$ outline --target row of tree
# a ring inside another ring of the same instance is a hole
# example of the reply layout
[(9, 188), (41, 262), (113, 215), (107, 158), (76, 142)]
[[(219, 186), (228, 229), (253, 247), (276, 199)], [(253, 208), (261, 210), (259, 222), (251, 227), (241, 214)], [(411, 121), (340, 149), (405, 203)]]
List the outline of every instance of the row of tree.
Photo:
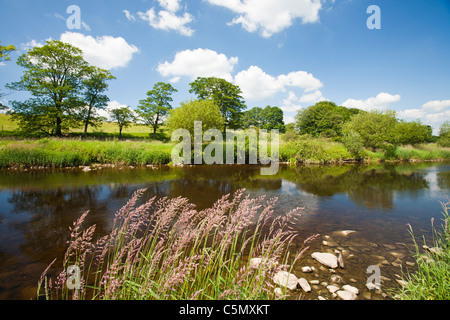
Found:
[[(85, 137), (89, 126), (97, 126), (106, 119), (99, 116), (98, 110), (103, 109), (108, 105), (109, 99), (106, 94), (109, 80), (116, 79), (109, 71), (90, 65), (84, 60), (81, 50), (69, 44), (55, 40), (51, 40), (41, 47), (35, 47), (18, 58), (17, 64), (25, 69), (23, 75), (19, 81), (8, 84), (7, 88), (18, 91), (27, 91), (32, 97), (24, 101), (12, 101), (10, 114), (23, 131), (61, 137), (72, 128), (84, 127)], [(200, 77), (191, 83), (189, 92), (195, 94), (199, 100), (210, 100), (217, 106), (224, 121), (221, 125), (224, 133), (227, 128), (233, 129), (246, 128), (253, 126), (284, 131), (283, 112), (277, 107), (255, 108), (245, 112), (246, 105), (239, 87), (223, 79), (212, 77)], [(140, 101), (135, 112), (126, 107), (109, 110), (110, 116), (119, 125), (119, 133), (121, 136), (122, 129), (138, 121), (152, 127), (154, 139), (158, 130), (168, 117), (171, 110), (172, 94), (178, 91), (168, 83), (159, 82), (147, 93), (147, 97)], [(10, 48), (2, 47), (2, 55), (7, 58)]]
[(356, 156), (360, 155), (364, 148), (369, 148), (373, 150), (380, 149), (391, 153), (398, 145), (417, 145), (423, 143), (433, 142), (437, 140), (443, 146), (448, 146), (448, 142), (450, 137), (450, 122), (446, 122), (441, 128), (440, 135), (437, 139), (433, 135), (431, 126), (423, 124), (419, 121), (408, 122), (397, 119), (395, 112), (391, 110), (367, 112), (359, 109), (355, 109), (338, 106), (332, 102), (327, 101), (323, 101), (307, 108), (299, 111), (296, 116), (295, 129), (299, 134), (308, 134), (314, 137), (324, 137), (333, 138), (344, 143), (351, 152)]

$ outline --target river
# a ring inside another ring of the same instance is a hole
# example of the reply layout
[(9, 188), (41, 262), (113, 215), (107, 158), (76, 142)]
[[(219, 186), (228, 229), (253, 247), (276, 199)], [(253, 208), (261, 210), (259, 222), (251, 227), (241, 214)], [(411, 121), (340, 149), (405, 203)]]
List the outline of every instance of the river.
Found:
[[(319, 234), (294, 270), (300, 276), (326, 283), (330, 276), (322, 271), (302, 276), (301, 266), (314, 264), (310, 256), (313, 251), (347, 250), (346, 269), (339, 269), (338, 274), (342, 281), (353, 285), (362, 290), (361, 299), (383, 299), (387, 296), (363, 292), (367, 266), (375, 264), (381, 266), (384, 288), (395, 287), (396, 274), (402, 274), (414, 260), (411, 255), (412, 241), (407, 224), (411, 225), (416, 235), (431, 239), (431, 218), (435, 217), (435, 226), (440, 224), (442, 208), (440, 202), (448, 201), (450, 194), (450, 162), (421, 162), (423, 163), (325, 166), (293, 166), (282, 165), (276, 176), (261, 176), (259, 166), (243, 165), (127, 168), (99, 168), (86, 172), (80, 169), (40, 170), (30, 171), (0, 170), (0, 299), (36, 299), (36, 285), (41, 273), (53, 259), (62, 257), (71, 225), (85, 210), (90, 210), (86, 225), (96, 224), (98, 233), (106, 233), (111, 226), (115, 211), (126, 203), (132, 193), (141, 188), (148, 188), (143, 200), (153, 197), (186, 197), (200, 209), (213, 205), (221, 196), (245, 188), (247, 193), (257, 196), (277, 197), (276, 214), (283, 214), (296, 207), (304, 208), (299, 223), (294, 227), (299, 231), (298, 246), (310, 235)], [(301, 296), (307, 299), (328, 293), (318, 285), (313, 288), (314, 293)], [(357, 231), (346, 237), (339, 234), (340, 229)]]

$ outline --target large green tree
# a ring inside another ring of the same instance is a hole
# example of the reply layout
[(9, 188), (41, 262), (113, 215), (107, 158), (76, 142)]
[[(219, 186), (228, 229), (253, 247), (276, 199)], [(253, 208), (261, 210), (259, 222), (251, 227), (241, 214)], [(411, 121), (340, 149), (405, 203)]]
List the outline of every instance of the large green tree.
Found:
[(432, 129), (430, 126), (422, 124), (420, 121), (407, 122), (405, 121), (399, 121), (396, 126), (397, 135), (399, 143), (405, 145), (409, 144), (414, 146), (418, 144), (423, 143), (430, 142), (432, 139)]
[(49, 40), (43, 47), (35, 47), (18, 58), (17, 64), (25, 69), (23, 76), (19, 81), (7, 85), (10, 89), (29, 92), (33, 97), (25, 101), (13, 101), (11, 106), (13, 119), (18, 120), (19, 126), (27, 132), (39, 132), (61, 137), (70, 127), (80, 126), (80, 121), (79, 117), (80, 109), (84, 107), (84, 102), (81, 95), (83, 85), (82, 80), (87, 77), (89, 71), (88, 64), (83, 58), (81, 50), (69, 44), (54, 40)]
[(439, 139), (438, 141), (439, 145), (446, 147), (450, 147), (450, 121), (446, 121), (441, 125), (439, 133)]
[(85, 107), (80, 111), (80, 118), (84, 124), (84, 136), (86, 137), (89, 125), (96, 127), (104, 118), (99, 116), (97, 112), (100, 109), (104, 109), (107, 105), (110, 99), (103, 93), (108, 89), (108, 85), (107, 81), (114, 79), (116, 79), (109, 71), (93, 66), (88, 69), (88, 76), (82, 82), (83, 86)]
[(185, 129), (190, 133), (193, 138), (194, 135), (194, 127), (195, 121), (202, 121), (202, 133), (209, 129), (217, 129), (222, 128), (225, 122), (218, 106), (211, 100), (191, 100), (193, 101), (184, 102), (177, 108), (170, 111), (170, 115), (167, 121), (167, 127), (172, 132), (178, 129)]
[(388, 152), (392, 152), (398, 145), (400, 143), (397, 130), (398, 121), (395, 112), (390, 110), (382, 112), (378, 111), (364, 112), (354, 115), (349, 122), (345, 123), (343, 127), (343, 132), (346, 134), (350, 134), (359, 136), (365, 148), (371, 148), (372, 150), (381, 149)]
[(203, 77), (198, 77), (194, 82), (190, 83), (190, 93), (195, 93), (201, 100), (210, 99), (214, 101), (214, 102), (219, 108), (225, 120), (224, 128), (223, 131), (225, 132), (227, 127), (234, 129), (240, 128), (242, 112), (246, 107), (245, 103), (242, 97), (242, 92), (240, 87), (220, 78), (210, 77), (207, 78)]
[(113, 121), (116, 122), (119, 128), (119, 140), (122, 136), (122, 133), (123, 129), (128, 127), (132, 125), (132, 124), (136, 119), (133, 111), (128, 107), (123, 107), (110, 109), (108, 111)]
[(283, 115), (283, 111), (278, 107), (266, 106), (264, 109), (257, 107), (251, 109), (243, 112), (242, 121), (242, 127), (245, 129), (252, 127), (257, 127), (261, 129), (271, 130), (276, 129), (282, 132), (286, 132)]
[(315, 137), (321, 136), (330, 137), (337, 137), (342, 136), (342, 128), (343, 124), (350, 120), (353, 115), (357, 114), (362, 111), (358, 109), (350, 109), (342, 106), (338, 106), (334, 103), (329, 101), (321, 101), (312, 106), (297, 112), (296, 119), (296, 127), (300, 134), (309, 134)]
[(147, 97), (145, 100), (141, 100), (137, 111), (139, 115), (145, 123), (147, 125), (152, 126), (153, 130), (153, 136), (156, 140), (156, 134), (159, 126), (163, 124), (165, 118), (168, 114), (172, 107), (170, 103), (173, 101), (171, 94), (178, 91), (171, 85), (163, 82), (160, 82), (154, 85), (153, 89), (147, 92)]

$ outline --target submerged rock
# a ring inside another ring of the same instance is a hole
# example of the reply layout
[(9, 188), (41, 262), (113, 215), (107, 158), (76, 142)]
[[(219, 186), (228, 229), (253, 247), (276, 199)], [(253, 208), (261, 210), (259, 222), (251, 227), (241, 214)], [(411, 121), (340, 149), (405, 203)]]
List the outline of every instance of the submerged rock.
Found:
[(311, 292), (311, 288), (308, 282), (305, 278), (300, 278), (298, 281), (299, 286), (301, 287), (303, 291), (307, 293), (310, 292)]
[(296, 290), (299, 279), (294, 275), (286, 271), (279, 271), (273, 278), (274, 283), (280, 286), (286, 287), (291, 290)]
[(334, 269), (338, 267), (338, 259), (335, 255), (330, 253), (326, 253), (314, 252), (311, 256), (312, 256), (312, 258), (316, 260), (320, 263), (330, 268), (332, 268)]
[(344, 290), (341, 290), (337, 291), (337, 296), (342, 299), (345, 300), (355, 300), (357, 297), (357, 295), (352, 292)]

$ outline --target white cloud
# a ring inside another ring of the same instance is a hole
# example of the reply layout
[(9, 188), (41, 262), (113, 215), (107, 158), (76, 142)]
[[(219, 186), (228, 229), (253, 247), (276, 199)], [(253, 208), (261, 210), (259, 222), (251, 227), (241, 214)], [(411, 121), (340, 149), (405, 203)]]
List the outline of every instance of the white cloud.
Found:
[(322, 5), (320, 0), (255, 0), (206, 0), (211, 4), (224, 7), (234, 12), (238, 15), (228, 25), (241, 24), (243, 28), (249, 32), (254, 32), (259, 31), (262, 36), (267, 38), (291, 26), (296, 19), (301, 19), (302, 23), (313, 23), (319, 21), (319, 15)]
[(128, 10), (123, 10), (124, 14), (125, 12), (126, 17), (128, 20), (133, 22), (137, 20), (136, 19), (135, 16), (131, 14)]
[(35, 47), (40, 47), (44, 46), (44, 43), (36, 41), (37, 40), (32, 39), (31, 41), (24, 43), (21, 44), (22, 49), (26, 51)]
[(411, 109), (404, 110), (397, 113), (398, 118), (403, 120), (412, 121), (421, 120), (425, 124), (429, 125), (433, 127), (433, 133), (437, 135), (440, 127), (445, 121), (450, 119), (450, 100), (434, 100), (423, 104), (421, 108)]
[(108, 70), (126, 66), (132, 59), (134, 54), (139, 51), (136, 46), (128, 44), (124, 38), (120, 37), (104, 36), (95, 38), (78, 33), (70, 32), (66, 32), (61, 35), (60, 40), (71, 44), (79, 48), (83, 51), (84, 58), (91, 64)]
[(450, 100), (443, 100), (441, 101), (437, 100), (433, 100), (435, 101), (430, 101), (424, 104), (422, 107), (423, 110), (429, 112), (441, 112), (450, 107)]
[(198, 77), (215, 77), (222, 78), (228, 81), (232, 81), (231, 73), (238, 61), (238, 58), (234, 57), (230, 58), (223, 54), (219, 54), (212, 50), (199, 48), (195, 50), (187, 50), (178, 52), (172, 62), (167, 61), (158, 65), (157, 70), (162, 76), (174, 76), (173, 81), (178, 81), (180, 76), (186, 76), (195, 79)]
[(158, 0), (160, 6), (167, 10), (171, 12), (176, 12), (181, 8), (180, 1), (181, 0)]
[(302, 96), (299, 100), (299, 102), (305, 103), (309, 103), (314, 104), (321, 101), (327, 100), (327, 99), (323, 97), (322, 92), (319, 90), (317, 90), (311, 93), (302, 95)]
[[(166, 10), (160, 10), (157, 14), (154, 8), (151, 8), (145, 12), (139, 12), (137, 13), (140, 19), (148, 22), (153, 28), (158, 29), (169, 31), (170, 30), (174, 30), (185, 36), (193, 36), (194, 30), (185, 25), (190, 23), (194, 20), (193, 16), (187, 12), (184, 12), (183, 15), (179, 16), (176, 13), (181, 9), (180, 0), (158, 0), (161, 7)], [(128, 14), (125, 12), (125, 13), (128, 19)], [(132, 17), (130, 14), (130, 18)]]
[(286, 75), (283, 74), (276, 77), (266, 73), (260, 68), (256, 66), (252, 66), (248, 69), (240, 72), (235, 76), (235, 82), (241, 89), (243, 93), (243, 98), (251, 100), (260, 100), (271, 97), (280, 92), (285, 92), (287, 87), (293, 87), (308, 91), (316, 90), (322, 87), (322, 83), (311, 74), (304, 71), (300, 71), (292, 72)]
[(361, 109), (366, 111), (377, 110), (382, 110), (387, 108), (387, 106), (395, 102), (397, 102), (401, 99), (401, 95), (392, 95), (388, 93), (382, 92), (375, 97), (371, 97), (365, 100), (348, 99), (341, 105), (351, 108), (356, 108)]

